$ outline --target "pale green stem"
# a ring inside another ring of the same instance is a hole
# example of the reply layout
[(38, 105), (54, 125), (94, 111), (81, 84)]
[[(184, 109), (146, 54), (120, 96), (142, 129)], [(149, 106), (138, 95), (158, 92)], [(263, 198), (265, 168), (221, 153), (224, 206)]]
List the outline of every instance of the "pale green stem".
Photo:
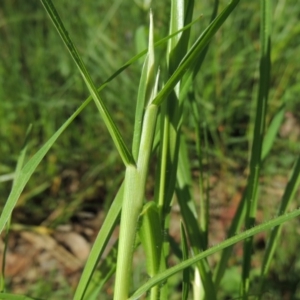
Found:
[(152, 148), (158, 109), (157, 105), (149, 105), (146, 109), (140, 147), (139, 154), (136, 166), (132, 165), (128, 165), (126, 169), (125, 180), (124, 197), (122, 209), (118, 256), (117, 261), (117, 265), (114, 300), (124, 300), (128, 298), (130, 284), (134, 243), (135, 239), (138, 219), (142, 209), (145, 191), (146, 180), (148, 169), (149, 160)]

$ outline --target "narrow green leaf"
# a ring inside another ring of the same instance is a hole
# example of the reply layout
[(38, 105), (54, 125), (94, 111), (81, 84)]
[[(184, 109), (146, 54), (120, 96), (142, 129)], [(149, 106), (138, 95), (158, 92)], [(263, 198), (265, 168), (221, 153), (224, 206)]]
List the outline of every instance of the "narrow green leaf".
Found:
[(275, 140), (277, 134), (282, 123), (282, 121), (284, 117), (285, 108), (285, 104), (283, 104), (276, 113), (271, 122), (268, 128), (267, 132), (263, 141), (262, 158), (262, 160), (264, 160), (270, 151), (272, 147)]
[(192, 247), (196, 254), (201, 250), (205, 250), (205, 246), (203, 237), (198, 225), (198, 218), (195, 203), (192, 194), (191, 190), (192, 185), (192, 181), (190, 177), (190, 171), (191, 169), (189, 161), (186, 147), (186, 143), (182, 137), (181, 140), (179, 155), (179, 160), (177, 174), (177, 180), (176, 193), (182, 216), (185, 223), (186, 228), (189, 239)]
[[(193, 67), (188, 70), (185, 75), (183, 79), (181, 88), (180, 93), (180, 99), (185, 99), (189, 91), (191, 92), (192, 97), (194, 93), (194, 89), (192, 89), (193, 83), (193, 81), (199, 72), (203, 62), (209, 49), (209, 42), (207, 45), (199, 55)], [(218, 10), (219, 4), (219, 0), (215, 0), (214, 2), (214, 6), (213, 11), (211, 17), (211, 22), (216, 18)]]
[[(250, 162), (250, 174), (248, 180), (248, 184), (246, 198), (246, 210), (245, 227), (250, 228), (254, 225), (257, 211), (258, 188), (260, 172), (262, 164), (262, 150), (265, 131), (266, 114), (270, 84), (271, 56), (271, 0), (261, 0), (261, 25), (260, 32), (261, 44), (259, 86), (257, 98), (253, 139)], [(252, 244), (253, 238), (251, 237), (244, 241), (244, 251), (243, 260), (242, 279), (241, 296), (245, 298), (249, 296), (248, 295), (250, 284), (251, 258), (252, 256)]]
[(88, 104), (92, 99), (90, 96), (69, 118), (43, 146), (25, 165), (19, 173), (19, 174), (2, 211), (0, 219), (0, 233), (1, 233), (5, 225), (23, 190), (36, 168), (58, 138), (79, 114)]
[(134, 163), (132, 156), (127, 147), (122, 137), (107, 108), (101, 98), (97, 89), (86, 68), (84, 63), (75, 46), (70, 38), (68, 33), (63, 24), (51, 0), (41, 0), (42, 3), (50, 18), (67, 48), (69, 52), (80, 72), (95, 103), (114, 142), (125, 165), (129, 164)]
[[(183, 270), (182, 292), (182, 298), (183, 300), (187, 300), (188, 298), (189, 291), (190, 285), (190, 272), (189, 268), (187, 268)], [(186, 235), (184, 226), (181, 220), (180, 227), (181, 244), (182, 252), (182, 260), (185, 261), (187, 260), (189, 256), (188, 253), (188, 243)]]
[[(17, 178), (24, 164), (26, 156), (27, 150), (28, 142), (32, 129), (32, 124), (30, 124), (27, 129), (26, 134), (25, 132), (25, 137), (23, 145), (18, 159), (16, 168), (15, 173), (15, 177)], [(15, 184), (16, 180), (14, 180), (13, 185)]]
[[(145, 26), (139, 26), (135, 32), (135, 48), (137, 52), (138, 53), (143, 52), (145, 48), (146, 50), (147, 48), (147, 43), (146, 30)], [(144, 62), (144, 60), (143, 59), (139, 59), (139, 63), (143, 64)]]
[[(160, 158), (158, 176), (156, 177), (155, 200), (158, 204), (163, 219), (168, 213), (170, 205), (174, 192), (176, 180), (176, 175), (178, 155), (179, 141), (178, 137), (180, 129), (180, 122), (182, 114), (182, 108), (179, 104), (178, 96), (179, 92), (179, 83), (176, 88), (176, 92), (172, 93), (164, 104), (161, 110), (161, 122), (159, 160)], [(168, 44), (167, 57), (168, 72), (170, 76), (176, 68), (182, 58), (179, 50), (178, 52), (181, 35), (178, 35), (169, 40)], [(171, 4), (170, 27), (169, 32), (171, 33), (183, 27), (184, 23), (184, 2), (181, 0), (173, 0)], [(166, 256), (169, 251), (165, 251)]]
[(86, 263), (79, 282), (74, 295), (74, 300), (81, 300), (84, 296), (93, 274), (96, 268), (100, 258), (104, 251), (108, 241), (115, 226), (116, 225), (120, 215), (122, 205), (124, 189), (124, 182), (118, 192), (108, 212), (104, 221), (91, 250), (89, 257)]
[(155, 79), (155, 74), (154, 70), (155, 64), (154, 47), (153, 24), (153, 17), (151, 12), (150, 14), (149, 36), (148, 49), (148, 53), (145, 60), (142, 71), (137, 100), (134, 128), (133, 141), (132, 151), (134, 159), (136, 160), (138, 156), (138, 151), (140, 143), (141, 134), (143, 121), (143, 116), (145, 107), (149, 102), (151, 97), (153, 86)]
[(262, 224), (258, 225), (224, 241), (218, 245), (211, 248), (173, 267), (172, 267), (148, 280), (148, 282), (141, 286), (129, 299), (137, 299), (145, 293), (154, 286), (186, 268), (188, 268), (202, 259), (211, 255), (225, 248), (235, 244), (243, 240), (259, 233), (270, 229), (281, 224), (290, 220), (300, 215), (300, 208), (293, 211), (284, 215), (282, 215)]
[[(204, 170), (202, 162), (204, 159), (204, 153), (203, 148), (208, 145), (208, 143), (204, 143), (201, 132), (200, 128), (201, 122), (196, 101), (195, 102), (195, 97), (189, 94), (189, 98), (191, 106), (192, 117), (195, 129), (196, 141), (196, 147), (198, 159), (198, 164), (200, 176), (199, 176), (200, 206), (199, 211), (200, 209), (200, 215), (198, 219), (199, 220), (200, 228), (203, 238), (204, 245), (203, 246), (206, 250), (208, 243), (209, 218), (210, 197), (209, 199), (209, 172), (204, 176)], [(207, 137), (207, 131), (204, 136)], [(205, 159), (208, 159), (207, 154)], [(205, 131), (207, 130), (205, 126)], [(206, 175), (206, 180), (204, 179)]]
[[(179, 136), (182, 112), (182, 108), (179, 104), (178, 96), (180, 87), (180, 83), (178, 83), (174, 91), (162, 105), (160, 117), (161, 123), (160, 134), (159, 157), (158, 169), (156, 178), (155, 193), (155, 200), (158, 205), (161, 218), (161, 231), (168, 232), (169, 228), (169, 215), (171, 203), (174, 193), (176, 181), (176, 175), (178, 156), (179, 140)], [(188, 40), (183, 41), (187, 44), (180, 43), (183, 33), (173, 37), (168, 42), (167, 55), (166, 53), (168, 77), (174, 72), (183, 56), (182, 52), (184, 52), (188, 45)], [(173, 0), (171, 3), (169, 34), (177, 31), (184, 26), (184, 19), (185, 9), (183, 0)], [(170, 246), (169, 241), (165, 240), (164, 243), (163, 249), (165, 265), (167, 265), (167, 261), (169, 254), (169, 250)], [(168, 283), (164, 284), (165, 294), (167, 293)], [(181, 51), (181, 46), (184, 49)]]
[[(158, 94), (153, 103), (159, 105), (164, 101), (161, 111), (162, 120), (160, 160), (159, 169), (159, 175), (157, 179), (155, 198), (157, 199), (159, 206), (163, 208), (163, 215), (167, 214), (174, 191), (178, 158), (179, 141), (178, 136), (180, 130), (182, 111), (182, 98), (179, 97), (179, 83), (185, 73), (189, 68), (193, 69), (199, 55), (206, 46), (209, 41), (234, 8), (237, 3), (236, 1), (233, 6), (226, 9), (220, 15), (204, 32), (195, 43), (185, 57), (182, 59), (180, 49), (185, 49), (188, 43), (186, 39), (180, 40), (180, 36), (169, 41), (168, 60), (169, 73), (171, 76), (163, 88)], [(212, 280), (212, 276), (207, 263), (201, 262), (199, 265), (201, 276), (207, 298), (212, 299), (216, 299), (215, 291)], [(173, 1), (171, 11), (171, 27), (170, 31), (178, 29), (178, 26), (182, 26), (182, 21), (183, 1)], [(182, 60), (179, 65), (180, 58)], [(164, 252), (167, 253), (167, 248)], [(188, 212), (188, 209), (184, 211)]]
[(132, 151), (134, 159), (137, 159), (138, 153), (138, 149), (140, 144), (140, 140), (142, 127), (143, 116), (145, 103), (145, 99), (147, 83), (147, 72), (148, 60), (148, 56), (147, 56), (144, 63), (141, 76), (138, 93), (137, 100), (135, 115), (134, 132), (133, 134)]
[(227, 6), (216, 18), (204, 31), (185, 56), (176, 70), (172, 75), (160, 92), (159, 92), (154, 101), (154, 104), (160, 105), (173, 90), (176, 85), (183, 76), (188, 69), (192, 67), (200, 54), (207, 45), (211, 39), (222, 25), (238, 4), (240, 0), (232, 0)]
[[(115, 272), (116, 268), (116, 263), (117, 251), (118, 241), (116, 241), (114, 245), (110, 250), (107, 256), (102, 260), (101, 259), (101, 264), (98, 266), (93, 275), (89, 283), (83, 299), (89, 300), (98, 299), (99, 297), (99, 293), (105, 284), (112, 276)], [(94, 263), (97, 265), (97, 262)]]
[(157, 206), (154, 201), (149, 201), (144, 207), (141, 213), (140, 218), (140, 224), (139, 233), (140, 239), (146, 254), (147, 266), (147, 271), (151, 277), (158, 273), (159, 268), (162, 248), (163, 240), (161, 233), (160, 223), (160, 219)]

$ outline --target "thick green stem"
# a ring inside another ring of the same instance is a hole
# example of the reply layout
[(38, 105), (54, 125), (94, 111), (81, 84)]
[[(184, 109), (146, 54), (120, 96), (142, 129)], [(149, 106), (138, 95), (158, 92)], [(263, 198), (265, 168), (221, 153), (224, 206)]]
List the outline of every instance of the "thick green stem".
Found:
[(137, 183), (140, 182), (136, 166), (130, 165), (126, 169), (125, 182), (124, 197), (122, 209), (121, 222), (120, 235), (118, 251), (117, 266), (114, 299), (119, 300), (127, 299), (130, 285), (131, 269), (133, 250), (133, 246), (135, 239), (135, 235), (138, 217), (142, 206), (143, 195), (140, 189), (136, 187)]
[(138, 159), (136, 166), (132, 165), (127, 166), (126, 171), (125, 180), (124, 197), (122, 209), (120, 233), (115, 287), (115, 291), (114, 300), (124, 300), (128, 298), (130, 284), (134, 243), (135, 239), (138, 219), (143, 206), (147, 173), (150, 155), (151, 153), (158, 109), (156, 105), (149, 105), (146, 110), (145, 114)]

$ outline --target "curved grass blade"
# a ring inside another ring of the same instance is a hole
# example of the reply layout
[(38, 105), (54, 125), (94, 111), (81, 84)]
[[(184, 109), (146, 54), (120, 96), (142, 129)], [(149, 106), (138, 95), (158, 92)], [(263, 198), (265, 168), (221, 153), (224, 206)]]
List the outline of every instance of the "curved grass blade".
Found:
[(102, 254), (114, 228), (119, 218), (121, 210), (123, 200), (124, 186), (124, 182), (120, 188), (109, 210), (96, 239), (94, 243), (83, 271), (79, 282), (74, 295), (74, 300), (79, 300), (83, 299), (88, 286)]
[(0, 221), (0, 233), (1, 233), (19, 198), (25, 186), (29, 180), (35, 170), (41, 161), (59, 137), (64, 131), (72, 122), (79, 114), (89, 103), (93, 99), (90, 97), (84, 101), (84, 102), (55, 133), (33, 157), (32, 156), (19, 173), (18, 177), (16, 178), (15, 183), (12, 189), (4, 207), (1, 214)]
[(87, 70), (83, 61), (75, 46), (70, 38), (68, 33), (65, 28), (51, 0), (41, 0), (42, 3), (50, 18), (67, 48), (69, 52), (80, 72), (96, 105), (105, 124), (123, 161), (126, 166), (134, 163), (132, 155), (128, 149), (124, 141), (118, 128), (114, 122), (108, 110), (100, 96), (98, 91), (88, 71)]
[[(89, 300), (98, 299), (99, 297), (99, 293), (105, 284), (112, 276), (115, 272), (116, 268), (116, 259), (117, 253), (118, 241), (116, 241), (114, 245), (110, 250), (108, 255), (102, 260), (101, 259), (101, 264), (98, 266), (93, 275), (87, 287), (87, 289), (84, 295), (83, 299)], [(97, 263), (96, 261), (95, 264)]]
[[(13, 182), (13, 186), (14, 186), (16, 181), (23, 166), (25, 160), (27, 149), (28, 140), (32, 129), (32, 124), (30, 124), (26, 132), (24, 142), (18, 158)], [(4, 248), (2, 254), (2, 265), (0, 283), (0, 292), (4, 292), (5, 290), (5, 274), (6, 256), (8, 244), (9, 234), (10, 228), (11, 214), (8, 219), (8, 221), (6, 225), (6, 233), (4, 239)]]
[(218, 245), (211, 248), (173, 267), (172, 267), (148, 280), (148, 282), (141, 286), (129, 299), (137, 299), (145, 293), (154, 286), (186, 268), (188, 268), (202, 259), (211, 255), (219, 251), (235, 244), (243, 240), (255, 235), (259, 233), (270, 229), (274, 227), (282, 224), (300, 215), (300, 208), (293, 211), (284, 215), (282, 215), (264, 223), (247, 230), (237, 235), (226, 240)]

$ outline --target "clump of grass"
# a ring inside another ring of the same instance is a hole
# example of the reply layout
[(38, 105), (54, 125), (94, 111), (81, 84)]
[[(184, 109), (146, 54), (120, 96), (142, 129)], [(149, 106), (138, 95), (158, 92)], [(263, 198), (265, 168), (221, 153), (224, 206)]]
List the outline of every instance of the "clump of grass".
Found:
[[(234, 0), (220, 10), (216, 0), (212, 10), (211, 21), (195, 39), (192, 33), (195, 2), (191, 1), (176, 0), (171, 3), (168, 37), (156, 42), (154, 37), (155, 17), (150, 13), (148, 45), (147, 49), (131, 59), (121, 67), (98, 88), (57, 11), (51, 0), (41, 0), (43, 5), (80, 73), (90, 95), (43, 146), (24, 164), (25, 150), (21, 153), (12, 188), (0, 217), (0, 230), (9, 229), (10, 217), (24, 188), (40, 163), (61, 135), (82, 111), (93, 102), (101, 116), (124, 165), (125, 173), (124, 179), (108, 212), (96, 239), (74, 295), (74, 299), (94, 299), (111, 276), (115, 273), (114, 300), (137, 299), (147, 292), (150, 299), (169, 299), (173, 293), (169, 288), (169, 278), (177, 273), (183, 272), (182, 299), (188, 299), (191, 285), (194, 299), (217, 299), (219, 287), (226, 271), (232, 248), (239, 241), (244, 241), (240, 294), (241, 299), (247, 299), (251, 293), (251, 268), (253, 235), (272, 229), (267, 245), (261, 270), (258, 299), (264, 294), (264, 282), (274, 256), (282, 226), (286, 222), (300, 215), (299, 209), (286, 213), (300, 182), (300, 156), (296, 161), (275, 218), (259, 225), (255, 225), (259, 197), (258, 192), (260, 174), (265, 160), (271, 150), (282, 119), (281, 108), (267, 127), (267, 118), (271, 68), (271, 34), (272, 12), (270, 0), (261, 0), (260, 33), (260, 58), (258, 72), (258, 91), (254, 103), (253, 128), (250, 132), (249, 174), (245, 191), (229, 230), (226, 240), (218, 245), (209, 248), (209, 184), (202, 164), (209, 158), (203, 145), (208, 145), (209, 133), (218, 147), (217, 154), (224, 158), (221, 139), (211, 127), (202, 131), (201, 124), (205, 122), (197, 97), (197, 79), (214, 47), (210, 43), (220, 29), (235, 12), (240, 1)], [(101, 95), (103, 90), (122, 72), (142, 56), (144, 61), (140, 77), (132, 135), (132, 147), (129, 148), (121, 130)], [(196, 164), (200, 174), (199, 186), (201, 192), (200, 213), (197, 209), (196, 198), (192, 191), (192, 178), (185, 132), (181, 127), (192, 120), (196, 135)], [(146, 271), (150, 279), (135, 290), (132, 286), (133, 274), (132, 266), (134, 251), (141, 243), (146, 259)], [(171, 243), (167, 237), (170, 224), (170, 213), (175, 196), (180, 207), (182, 221), (180, 235), (182, 244)], [(98, 264), (113, 231), (120, 219), (120, 232), (118, 242), (109, 253), (107, 259), (111, 259), (111, 263), (98, 268)], [(152, 162), (156, 164), (153, 196), (146, 202), (146, 184)], [(182, 262), (172, 267), (167, 264), (171, 252), (176, 250)], [(220, 250), (221, 256), (216, 268), (212, 269), (207, 258)], [(2, 271), (1, 296), (18, 300), (20, 296), (5, 292), (4, 271)], [(165, 63), (158, 59), (156, 46), (166, 44)], [(192, 113), (190, 118), (185, 115), (186, 108)], [(246, 231), (240, 232), (243, 222)], [(221, 92), (216, 94), (221, 97)]]

